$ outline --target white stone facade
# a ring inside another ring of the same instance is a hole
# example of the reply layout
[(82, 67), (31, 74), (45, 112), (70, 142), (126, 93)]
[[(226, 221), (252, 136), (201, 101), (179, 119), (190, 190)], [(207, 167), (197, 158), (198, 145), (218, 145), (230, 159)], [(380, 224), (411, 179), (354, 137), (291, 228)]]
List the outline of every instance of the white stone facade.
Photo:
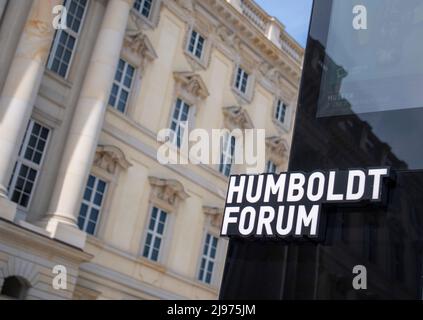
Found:
[[(22, 298), (35, 299), (217, 299), (226, 251), (226, 240), (218, 237), (227, 179), (214, 165), (160, 165), (156, 159), (158, 131), (170, 126), (177, 100), (182, 99), (189, 107), (189, 122), (194, 128), (218, 129), (230, 126), (240, 127), (246, 120), (249, 127), (266, 129), (267, 158), (281, 171), (286, 169), (292, 133), (303, 54), (303, 49), (285, 32), (282, 23), (271, 17), (251, 0), (135, 0), (94, 0), (66, 0), (69, 28), (63, 32), (53, 29), (53, 7), (64, 3), (60, 0), (9, 1), (0, 0), (0, 216), (0, 288), (5, 300), (14, 287), (11, 277), (18, 279), (28, 288)], [(58, 264), (67, 268), (67, 289), (54, 289), (52, 285), (55, 275), (52, 270)], [(275, 109), (281, 99), (286, 106), (283, 124), (275, 120)], [(244, 87), (236, 84), (239, 67), (249, 76)], [(117, 68), (123, 76), (117, 77)]]

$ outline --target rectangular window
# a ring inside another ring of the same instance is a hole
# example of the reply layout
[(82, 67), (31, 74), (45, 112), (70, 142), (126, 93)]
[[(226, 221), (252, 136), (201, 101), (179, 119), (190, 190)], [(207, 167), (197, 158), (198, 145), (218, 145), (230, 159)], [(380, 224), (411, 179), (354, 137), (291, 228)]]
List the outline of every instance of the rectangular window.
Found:
[(153, 207), (151, 213), (150, 219), (148, 225), (146, 237), (142, 256), (153, 261), (159, 261), (160, 250), (162, 246), (167, 218), (168, 213), (156, 207)]
[(218, 242), (218, 238), (207, 233), (202, 254), (198, 279), (204, 283), (211, 284), (213, 277), (214, 265), (215, 267)]
[(275, 117), (277, 121), (283, 124), (285, 122), (287, 107), (285, 103), (280, 100), (278, 100), (276, 108)]
[(204, 37), (200, 35), (197, 31), (193, 30), (191, 34), (190, 43), (189, 41), (188, 51), (199, 59), (201, 59), (203, 54), (203, 50), (205, 41)]
[(87, 6), (88, 0), (65, 0), (64, 5), (67, 10), (67, 29), (60, 29), (56, 31), (50, 53), (47, 64), (47, 68), (64, 78), (67, 77), (72, 58), (75, 51), (76, 44), (80, 33)]
[(231, 172), (231, 168), (232, 166), (235, 149), (235, 137), (230, 135), (231, 134), (227, 134), (224, 138), (223, 146), (221, 154), (221, 156), (219, 168), (219, 172), (223, 173), (225, 176), (229, 176)]
[(153, 0), (136, 0), (134, 4), (134, 6), (135, 10), (141, 14), (143, 16), (147, 18), (149, 18), (151, 14), (153, 2)]
[(84, 193), (80, 209), (78, 220), (78, 225), (81, 230), (89, 234), (94, 235), (96, 231), (96, 229), (101, 211), (107, 188), (107, 183), (101, 179), (93, 175), (89, 175), (86, 187)]
[(27, 127), (22, 144), (21, 145), (17, 160), (14, 167), (8, 190), (10, 199), (21, 207), (28, 208), (35, 188), (36, 181), (40, 172), (46, 149), (49, 138), (50, 130), (31, 119)]
[(240, 67), (238, 67), (237, 75), (235, 85), (236, 89), (241, 92), (245, 94), (247, 93), (248, 84), (249, 74), (244, 70)]
[(109, 99), (109, 105), (123, 113), (125, 113), (127, 106), (135, 72), (135, 68), (133, 66), (122, 59), (120, 59), (117, 68), (114, 81)]
[(181, 146), (182, 140), (184, 136), (185, 130), (187, 129), (188, 121), (190, 106), (186, 103), (180, 99), (177, 99), (173, 113), (171, 121), (170, 129), (172, 130), (173, 134), (171, 138), (171, 142), (179, 148)]
[(277, 169), (277, 167), (275, 163), (269, 160), (268, 162), (267, 160), (266, 169), (266, 173), (276, 173)]

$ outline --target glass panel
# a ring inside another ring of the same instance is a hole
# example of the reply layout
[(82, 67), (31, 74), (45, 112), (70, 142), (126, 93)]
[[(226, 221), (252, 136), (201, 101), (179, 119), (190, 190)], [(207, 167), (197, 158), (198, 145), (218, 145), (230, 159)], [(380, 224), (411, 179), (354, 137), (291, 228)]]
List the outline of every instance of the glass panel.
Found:
[[(409, 0), (405, 6), (404, 1), (388, 0), (381, 6), (380, 1), (365, 0), (365, 1), (348, 0), (344, 1), (333, 1), (333, 12), (338, 13), (331, 15), (326, 48), (327, 55), (325, 59), (325, 65), (329, 67), (322, 75), (321, 99), (319, 99), (318, 116), (342, 115), (414, 108), (423, 106), (423, 93), (419, 84), (423, 82), (423, 66), (421, 62), (423, 51), (421, 44), (423, 33), (421, 14), (422, 4), (421, 0)], [(346, 8), (353, 8), (359, 4), (367, 8), (368, 22), (371, 26), (361, 32), (352, 27), (351, 22), (351, 10)]]

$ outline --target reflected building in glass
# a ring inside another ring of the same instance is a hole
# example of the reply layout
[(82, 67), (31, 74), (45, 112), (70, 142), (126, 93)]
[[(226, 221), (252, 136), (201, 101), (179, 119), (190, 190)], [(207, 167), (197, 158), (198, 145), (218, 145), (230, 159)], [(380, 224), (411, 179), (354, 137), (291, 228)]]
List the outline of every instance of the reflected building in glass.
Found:
[[(225, 272), (220, 298), (316, 299), (422, 299), (423, 223), (423, 143), (421, 138), (423, 134), (423, 95), (415, 89), (423, 75), (417, 66), (413, 67), (413, 58), (422, 48), (418, 37), (423, 6), (420, 1), (400, 2), (395, 0), (383, 1), (315, 1), (310, 29), (289, 166), (289, 171), (306, 171), (389, 166), (393, 173), (382, 207), (369, 203), (323, 206), (319, 240), (270, 241), (230, 240)], [(352, 25), (352, 9), (359, 4), (366, 6), (370, 30), (353, 30)], [(355, 266), (364, 266), (367, 273), (367, 288), (359, 290), (353, 286)], [(393, 37), (401, 37), (399, 41), (392, 42)]]

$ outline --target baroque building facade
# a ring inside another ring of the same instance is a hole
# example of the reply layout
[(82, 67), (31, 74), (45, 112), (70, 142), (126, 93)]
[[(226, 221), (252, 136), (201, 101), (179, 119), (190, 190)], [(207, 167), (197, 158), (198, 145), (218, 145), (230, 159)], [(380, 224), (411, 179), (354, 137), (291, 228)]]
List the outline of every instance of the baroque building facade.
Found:
[[(266, 167), (260, 171), (284, 171), (287, 165), (304, 50), (286, 33), (282, 23), (270, 16), (251, 0), (45, 0), (23, 1), (0, 0), (0, 151), (0, 298), (44, 299), (217, 299), (226, 253), (227, 240), (218, 237), (228, 176), (232, 172), (243, 172), (243, 167), (232, 165), (233, 150), (238, 138), (228, 136), (218, 164), (161, 165), (157, 160), (158, 132), (165, 127), (177, 133), (189, 128), (220, 129), (266, 129)], [(53, 10), (59, 4), (66, 8), (66, 28), (54, 28), (53, 22), (58, 12)], [(55, 277), (63, 274), (63, 266), (66, 270), (66, 286), (53, 287)], [(180, 135), (176, 134), (173, 142), (179, 147)]]

